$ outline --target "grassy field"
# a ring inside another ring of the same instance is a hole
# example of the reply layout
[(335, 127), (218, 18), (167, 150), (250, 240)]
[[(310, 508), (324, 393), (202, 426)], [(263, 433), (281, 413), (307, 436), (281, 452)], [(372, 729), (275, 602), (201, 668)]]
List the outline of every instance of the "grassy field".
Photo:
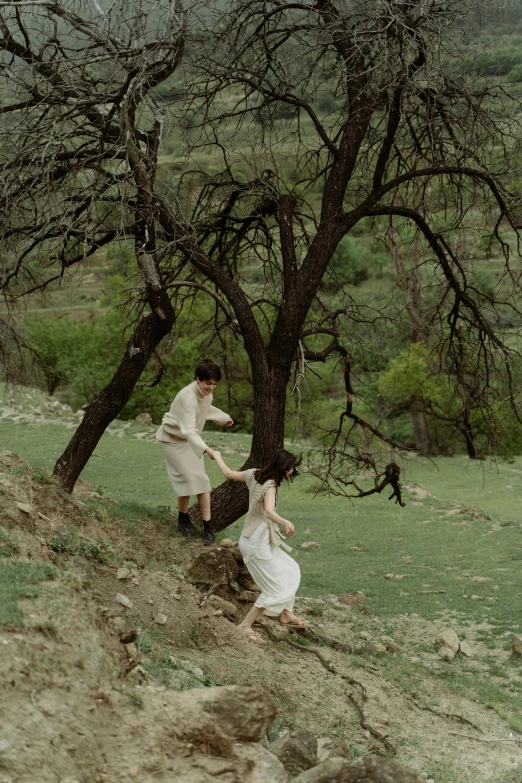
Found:
[[(369, 604), (379, 616), (413, 613), (432, 619), (449, 611), (479, 622), (486, 621), (496, 626), (498, 635), (520, 627), (520, 599), (522, 595), (522, 519), (520, 515), (522, 460), (496, 465), (481, 462), (475, 465), (463, 457), (439, 458), (434, 464), (414, 458), (404, 467), (406, 508), (388, 502), (385, 495), (354, 501), (331, 497), (315, 497), (312, 477), (304, 476), (281, 491), (280, 511), (297, 525), (293, 548), (302, 570), (302, 592), (315, 596), (361, 590), (367, 595)], [(135, 504), (176, 507), (175, 499), (164, 469), (162, 450), (157, 443), (143, 440), (144, 427), (115, 423), (100, 443), (81, 477), (121, 504)], [(0, 421), (0, 445), (49, 470), (73, 433), (63, 419), (30, 423), (5, 414)], [(233, 433), (208, 432), (209, 445), (219, 448), (232, 467), (240, 467), (249, 449), (249, 436)], [(214, 486), (221, 480), (215, 465), (208, 460), (207, 469)], [(302, 550), (299, 545), (310, 540), (320, 543), (320, 549)], [(224, 533), (237, 539), (241, 527), (240, 521)], [(419, 483), (428, 493), (415, 489)]]

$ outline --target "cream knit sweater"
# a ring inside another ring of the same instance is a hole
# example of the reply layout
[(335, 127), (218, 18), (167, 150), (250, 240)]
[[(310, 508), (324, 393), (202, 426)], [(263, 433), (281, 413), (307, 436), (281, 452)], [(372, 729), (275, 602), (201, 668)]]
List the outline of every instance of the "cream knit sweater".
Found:
[(200, 436), (206, 420), (210, 420), (225, 426), (231, 416), (212, 405), (212, 394), (207, 395), (202, 392), (196, 380), (195, 381), (179, 391), (171, 405), (170, 410), (163, 416), (162, 423), (156, 433), (156, 438), (161, 441), (175, 443), (181, 441), (186, 441), (199, 459), (208, 447)]

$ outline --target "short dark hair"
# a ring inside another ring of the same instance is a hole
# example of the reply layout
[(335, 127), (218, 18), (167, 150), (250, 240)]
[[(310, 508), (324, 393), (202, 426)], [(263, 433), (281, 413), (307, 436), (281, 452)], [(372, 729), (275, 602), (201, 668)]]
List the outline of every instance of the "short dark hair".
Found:
[[(256, 480), (259, 484), (263, 484), (269, 480), (273, 480), (278, 487), (284, 480), (292, 481), (298, 473), (297, 469), (301, 464), (303, 458), (299, 455), (295, 455), (285, 450), (281, 450), (274, 453), (265, 467), (258, 469), (254, 475)], [(287, 472), (294, 467), (293, 473), (287, 477)]]
[(219, 367), (209, 359), (204, 359), (197, 367), (195, 373), (195, 378), (203, 381), (214, 380), (218, 383), (221, 379), (221, 371)]

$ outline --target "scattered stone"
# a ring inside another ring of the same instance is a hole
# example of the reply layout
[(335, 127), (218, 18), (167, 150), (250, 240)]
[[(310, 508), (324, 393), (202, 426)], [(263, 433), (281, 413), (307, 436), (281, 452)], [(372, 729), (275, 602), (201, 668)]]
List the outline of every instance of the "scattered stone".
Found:
[(387, 652), (387, 648), (382, 644), (372, 640), (366, 642), (364, 646), (364, 652), (371, 655), (383, 655)]
[(391, 573), (389, 573), (384, 575), (384, 579), (393, 579), (395, 578), (395, 574)]
[(356, 783), (360, 781), (367, 783), (404, 783), (422, 783), (421, 777), (400, 766), (392, 760), (375, 755), (371, 755), (353, 760), (349, 760), (342, 758), (331, 758), (302, 773), (292, 780), (292, 783)]
[[(179, 662), (187, 673), (188, 672), (200, 679), (204, 679), (205, 675), (202, 669), (194, 664), (190, 661), (184, 659)], [(173, 660), (172, 656), (170, 656), (170, 659)]]
[(223, 610), (219, 609), (217, 609), (213, 611), (213, 616), (223, 616)]
[(227, 601), (216, 595), (212, 595), (207, 599), (207, 603), (211, 606), (222, 611), (223, 614), (236, 618), (238, 614), (238, 610), (236, 606), (231, 602)]
[(135, 666), (128, 672), (127, 677), (131, 678), (140, 682), (146, 679), (147, 673), (145, 669), (140, 665)]
[(344, 593), (339, 595), (338, 598), (339, 603), (347, 605), (358, 611), (362, 611), (364, 607), (365, 601), (365, 594), (360, 591), (356, 591), (351, 593)]
[(146, 412), (140, 414), (135, 418), (135, 422), (143, 424), (150, 425), (149, 426), (153, 424), (153, 420), (150, 414)]
[(220, 547), (213, 550), (203, 552), (194, 560), (189, 569), (189, 574), (192, 581), (201, 584), (209, 584), (226, 585), (233, 581), (235, 581), (239, 571), (239, 567), (234, 556), (229, 548)]
[(131, 630), (120, 632), (120, 641), (124, 644), (130, 644), (136, 641), (139, 634), (139, 629), (131, 629)]
[(474, 654), (472, 649), (469, 644), (465, 641), (464, 640), (460, 642), (460, 646), (459, 651), (464, 655), (467, 657), (473, 657)]
[(247, 590), (244, 590), (239, 593), (237, 597), (239, 601), (244, 602), (255, 602), (259, 596), (259, 592), (255, 592)]
[(137, 648), (134, 643), (129, 643), (124, 645), (125, 647), (125, 652), (128, 658), (133, 660), (137, 660), (139, 656), (139, 654)]
[(132, 608), (133, 607), (133, 603), (132, 602), (129, 598), (122, 594), (118, 593), (115, 600), (119, 603), (128, 608)]
[(447, 646), (443, 645), (436, 649), (441, 659), (451, 663), (455, 658), (455, 654), (454, 650)]
[(373, 637), (367, 632), (364, 631), (359, 633), (359, 638), (365, 641), (373, 641)]
[(386, 646), (386, 650), (391, 653), (397, 653), (402, 651), (402, 650), (401, 646), (396, 643), (396, 642), (392, 640), (392, 641), (387, 643)]
[(165, 614), (161, 613), (158, 613), (154, 618), (154, 622), (158, 624), (163, 625), (167, 622), (168, 618)]
[(28, 515), (31, 515), (34, 511), (33, 506), (30, 505), (30, 504), (19, 502), (18, 501), (16, 505), (19, 510)]
[(443, 647), (446, 647), (453, 651), (454, 655), (458, 652), (460, 645), (460, 641), (458, 636), (456, 632), (452, 629), (446, 629), (440, 633), (438, 637), (434, 641), (434, 646), (436, 650), (438, 650)]
[(512, 655), (515, 656), (522, 657), (522, 634), (514, 634), (512, 640)]
[(317, 738), (311, 733), (304, 731), (295, 731), (276, 741), (271, 745), (270, 749), (279, 759), (287, 771), (293, 776), (295, 776), (304, 771), (314, 767), (317, 762), (318, 742)]
[(220, 546), (227, 548), (231, 548), (235, 546), (235, 542), (231, 539), (229, 538), (225, 538), (220, 542)]
[(117, 579), (121, 580), (125, 580), (129, 576), (130, 576), (131, 571), (127, 568), (123, 567), (122, 568), (118, 568), (117, 573)]
[(356, 552), (362, 552), (364, 551), (363, 548), (357, 546), (353, 546), (352, 548), (351, 546), (351, 551)]
[(300, 547), (306, 550), (309, 549), (315, 549), (320, 548), (320, 544), (316, 542), (312, 541), (302, 543)]

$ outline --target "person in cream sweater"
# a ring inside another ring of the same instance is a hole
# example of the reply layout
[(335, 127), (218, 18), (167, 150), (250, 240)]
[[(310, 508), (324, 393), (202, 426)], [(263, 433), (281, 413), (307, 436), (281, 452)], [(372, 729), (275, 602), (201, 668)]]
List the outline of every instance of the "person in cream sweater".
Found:
[(203, 454), (213, 458), (213, 452), (206, 444), (201, 435), (206, 421), (210, 420), (227, 427), (232, 427), (234, 423), (231, 416), (212, 405), (212, 394), (221, 377), (221, 372), (218, 365), (206, 360), (196, 368), (195, 381), (182, 389), (176, 396), (168, 412), (164, 416), (155, 437), (160, 441), (165, 456), (167, 472), (178, 501), (178, 529), (184, 536), (193, 536), (196, 532), (187, 513), (191, 494), (197, 496), (203, 520), (203, 540), (207, 545), (216, 542), (211, 520), (210, 497), (211, 484), (204, 467)]

